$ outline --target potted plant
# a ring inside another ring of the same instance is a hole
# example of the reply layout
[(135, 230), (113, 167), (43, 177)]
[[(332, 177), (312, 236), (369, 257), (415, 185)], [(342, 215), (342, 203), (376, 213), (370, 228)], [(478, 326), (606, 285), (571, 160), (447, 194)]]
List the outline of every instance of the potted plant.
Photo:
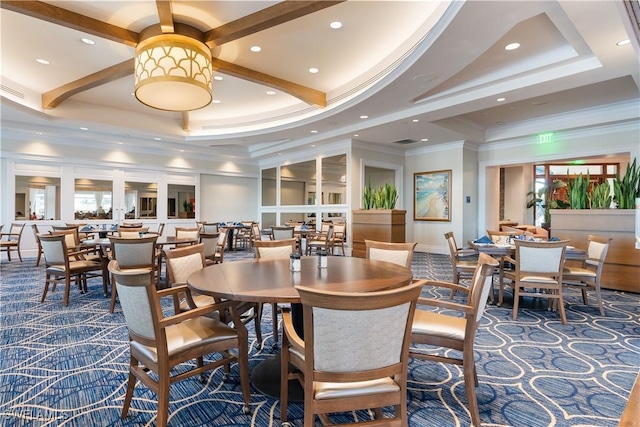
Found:
[(608, 209), (611, 207), (612, 197), (610, 193), (610, 186), (608, 182), (604, 182), (595, 186), (592, 191), (589, 195), (589, 204), (591, 209)]
[(640, 168), (636, 166), (636, 160), (634, 157), (632, 164), (628, 166), (625, 175), (621, 180), (619, 177), (614, 178), (613, 182), (614, 188), (614, 200), (617, 204), (618, 209), (635, 209), (635, 199), (640, 196)]
[(186, 198), (183, 202), (183, 205), (184, 213), (181, 212), (179, 216), (182, 218), (195, 218), (194, 208), (194, 204), (188, 200)]
[(534, 206), (538, 209), (542, 209), (543, 213), (543, 220), (542, 227), (548, 230), (550, 229), (550, 222), (551, 218), (550, 213), (550, 209), (564, 209), (570, 206), (569, 204), (562, 200), (557, 200), (553, 198), (558, 189), (566, 187), (567, 184), (563, 181), (555, 178), (550, 185), (541, 187), (538, 191), (533, 190), (526, 194), (532, 198), (527, 203), (526, 207), (530, 208)]
[(388, 183), (381, 186), (376, 190), (369, 184), (363, 189), (363, 209), (352, 211), (352, 236), (353, 246), (352, 255), (358, 257), (365, 257), (366, 253), (364, 239), (396, 243), (405, 243), (406, 211), (395, 209), (398, 198), (398, 192), (396, 186)]
[[(589, 199), (588, 188), (590, 180), (590, 176), (588, 172), (585, 179), (581, 173), (576, 177), (568, 179), (568, 189), (567, 193), (571, 210), (572, 209), (589, 209)], [(567, 170), (567, 175), (569, 174)]]

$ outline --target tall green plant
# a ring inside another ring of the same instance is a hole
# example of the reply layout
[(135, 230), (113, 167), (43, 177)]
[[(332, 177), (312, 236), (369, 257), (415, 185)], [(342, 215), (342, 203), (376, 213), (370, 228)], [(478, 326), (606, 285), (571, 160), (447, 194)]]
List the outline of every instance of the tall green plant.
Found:
[(585, 179), (581, 172), (578, 177), (573, 178), (569, 177), (568, 182), (568, 189), (567, 193), (571, 209), (588, 209), (588, 187), (590, 179), (588, 171)]
[(398, 198), (397, 188), (395, 186), (388, 183), (382, 186), (377, 190), (373, 189), (370, 184), (364, 188), (363, 197), (363, 209), (367, 210), (370, 209), (394, 209)]
[(606, 209), (610, 208), (612, 200), (610, 186), (608, 182), (604, 182), (594, 187), (589, 197), (591, 209)]
[(557, 190), (566, 186), (565, 182), (555, 178), (550, 185), (541, 187), (538, 191), (532, 190), (526, 194), (532, 198), (527, 202), (526, 208), (530, 208), (534, 206), (543, 210), (544, 223), (550, 223), (550, 209), (567, 208), (568, 204), (562, 200), (554, 200), (553, 196)]
[(364, 188), (363, 195), (363, 209), (367, 210), (375, 208), (375, 199), (376, 193), (374, 189), (372, 188), (370, 183)]
[(635, 198), (640, 197), (640, 168), (636, 166), (636, 159), (634, 159), (631, 165), (628, 166), (625, 175), (621, 180), (619, 177), (614, 178), (613, 185), (614, 183), (614, 200), (616, 201), (618, 209), (635, 209)]

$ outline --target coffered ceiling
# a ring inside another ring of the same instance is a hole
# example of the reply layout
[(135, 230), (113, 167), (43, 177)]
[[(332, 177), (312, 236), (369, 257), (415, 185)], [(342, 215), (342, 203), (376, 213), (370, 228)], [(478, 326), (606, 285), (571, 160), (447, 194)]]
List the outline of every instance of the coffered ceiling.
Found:
[[(387, 150), (401, 150), (464, 140), (479, 144), (543, 132), (615, 122), (640, 120), (638, 23), (632, 12), (637, 2), (616, 1), (370, 1), (320, 2), (139, 0), (135, 1), (2, 1), (1, 19), (2, 103), (2, 138), (39, 139), (68, 144), (122, 145), (128, 150), (203, 157), (255, 160), (280, 153), (285, 154), (336, 141), (354, 139)], [(133, 68), (128, 69), (140, 31), (163, 22), (189, 24), (209, 37), (215, 64), (214, 103), (202, 109), (184, 113), (155, 110), (138, 102), (132, 94), (134, 86)], [(70, 84), (101, 73), (109, 76), (66, 96), (54, 107), (45, 102)], [(519, 42), (519, 49), (505, 50), (506, 44)], [(336, 20), (343, 24), (338, 30), (329, 26)], [(94, 41), (93, 46), (82, 42), (83, 37)], [(631, 42), (621, 46), (615, 44), (627, 38)], [(251, 52), (251, 46), (260, 46), (260, 52)], [(48, 65), (39, 64), (36, 59), (47, 59)]]

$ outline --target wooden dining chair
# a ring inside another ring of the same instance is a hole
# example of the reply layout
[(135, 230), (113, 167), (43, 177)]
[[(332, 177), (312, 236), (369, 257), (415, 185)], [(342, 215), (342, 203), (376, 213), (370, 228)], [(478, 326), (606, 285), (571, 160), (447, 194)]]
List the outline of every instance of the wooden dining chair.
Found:
[[(190, 275), (206, 266), (205, 242), (199, 244), (164, 250), (164, 256), (166, 260), (167, 275), (171, 287), (182, 286), (187, 284), (187, 280)], [(240, 319), (245, 325), (254, 320), (254, 326), (259, 349), (261, 346), (262, 338), (259, 315), (261, 314), (259, 303), (247, 302), (236, 302), (236, 309), (240, 315)], [(221, 302), (223, 300), (200, 294), (192, 294), (192, 302), (198, 307)], [(186, 295), (182, 294), (174, 294), (174, 311), (176, 314), (190, 309)], [(228, 311), (224, 313), (218, 313), (216, 317), (227, 323), (231, 321), (231, 315)]]
[(67, 246), (65, 234), (40, 234), (39, 237), (43, 250), (46, 265), (45, 276), (45, 283), (41, 301), (44, 302), (50, 286), (52, 292), (55, 291), (58, 281), (64, 280), (65, 287), (63, 301), (63, 306), (68, 306), (70, 295), (71, 282), (76, 283), (81, 293), (87, 293), (87, 279), (93, 277), (103, 277), (103, 264), (99, 261), (84, 259), (84, 255), (90, 252), (89, 250), (80, 250), (70, 251)]
[(595, 291), (600, 314), (605, 317), (605, 312), (601, 294), (601, 282), (602, 272), (606, 258), (612, 239), (593, 235), (588, 235), (587, 258), (583, 260), (580, 266), (565, 265), (562, 278), (564, 287), (581, 290), (584, 304), (588, 305), (587, 291)]
[(17, 252), (20, 262), (22, 262), (20, 247), (21, 239), (24, 228), (24, 224), (12, 223), (8, 233), (0, 233), (0, 252), (6, 252), (8, 261), (11, 261), (11, 252), (13, 251)]
[[(297, 238), (288, 238), (290, 239), (276, 240), (267, 240), (254, 242), (255, 257), (259, 259), (289, 259), (292, 253), (297, 253)], [(279, 340), (278, 313), (281, 312), (277, 303), (272, 303), (272, 325), (274, 345), (277, 345)], [(263, 309), (263, 304), (260, 304), (259, 308), (257, 324), (261, 321)]]
[[(450, 254), (450, 260), (452, 269), (453, 283), (459, 284), (463, 280), (468, 280), (472, 278), (477, 266), (477, 263), (475, 259), (463, 259), (477, 254), (474, 249), (468, 248), (460, 248), (457, 244), (453, 232), (451, 231), (444, 234)], [(451, 290), (451, 298), (455, 297), (456, 290)]]
[[(303, 308), (304, 338), (294, 328), (291, 313), (283, 312), (283, 340), (281, 352), (281, 422), (288, 425), (288, 402), (289, 380), (298, 380), (304, 388), (304, 427), (313, 427), (316, 415), (328, 423), (328, 413), (334, 413), (367, 409), (374, 410), (375, 419), (354, 423), (369, 426), (408, 426), (407, 401), (407, 378), (410, 337), (416, 303), (422, 288), (422, 282), (411, 282), (397, 288), (374, 292), (357, 293), (333, 291), (297, 286)], [(389, 406), (394, 407), (393, 416), (383, 418), (381, 408)]]
[[(122, 270), (133, 270), (140, 273), (144, 272), (153, 278), (156, 276), (157, 254), (156, 242), (158, 237), (156, 234), (150, 236), (141, 238), (117, 237), (109, 237), (110, 245), (110, 252), (111, 260), (116, 262), (110, 268)], [(114, 312), (117, 295), (117, 290), (111, 278), (111, 290), (110, 313)]]
[(216, 256), (218, 249), (219, 232), (211, 233), (207, 233), (201, 232), (199, 235), (199, 243), (203, 243), (204, 251), (205, 262), (207, 265), (214, 264)]
[[(419, 298), (413, 322), (411, 336), (412, 345), (409, 356), (413, 358), (422, 359), (451, 364), (462, 365), (467, 400), (473, 425), (477, 426), (481, 425), (475, 389), (478, 383), (475, 365), (474, 343), (477, 330), (485, 309), (488, 295), (492, 288), (493, 274), (494, 269), (499, 265), (497, 260), (486, 254), (480, 253), (477, 265), (472, 277), (470, 287), (467, 288), (459, 284), (440, 281), (424, 281), (424, 285), (445, 288), (455, 291), (470, 292), (465, 304), (440, 299)], [(421, 309), (421, 305), (443, 309), (447, 312), (438, 312), (430, 310)], [(430, 348), (439, 348), (437, 353), (426, 352), (419, 345), (426, 345)], [(458, 312), (461, 316), (451, 313)]]
[(365, 239), (365, 248), (366, 252), (365, 257), (366, 259), (379, 260), (389, 262), (403, 266), (410, 269), (413, 257), (413, 253), (418, 242), (406, 243), (395, 243), (374, 241)]
[(513, 320), (517, 320), (520, 297), (526, 296), (544, 298), (549, 300), (549, 309), (557, 307), (563, 324), (567, 324), (564, 306), (562, 281), (566, 247), (569, 241), (567, 240), (542, 242), (519, 240), (515, 240), (515, 253), (514, 258), (508, 256), (504, 258), (505, 262), (511, 262), (516, 267), (513, 271), (505, 270), (502, 275), (503, 279), (500, 284), (499, 295), (499, 304), (502, 304), (504, 284), (513, 288)]
[[(167, 425), (168, 412), (171, 384), (198, 375), (203, 383), (207, 371), (223, 366), (225, 370), (224, 381), (228, 377), (231, 362), (238, 361), (245, 415), (250, 413), (250, 398), (247, 331), (243, 328), (235, 329), (207, 315), (215, 311), (224, 311), (230, 309), (234, 303), (230, 301), (197, 307), (193, 303), (190, 310), (171, 316), (166, 316), (162, 310), (162, 298), (184, 292), (190, 300), (190, 289), (183, 285), (157, 291), (153, 277), (144, 272), (124, 271), (113, 267), (114, 261), (109, 265), (119, 295), (129, 335), (130, 359), (128, 381), (121, 414), (122, 419), (127, 416), (136, 384), (138, 380), (156, 393), (158, 401), (156, 425), (162, 427)], [(208, 357), (213, 353), (218, 353), (219, 357)], [(237, 356), (229, 351), (237, 349)], [(180, 370), (174, 370), (180, 364)]]
[(294, 227), (290, 226), (271, 226), (271, 240), (283, 240), (290, 239), (294, 237)]
[(40, 232), (38, 228), (37, 224), (31, 224), (32, 230), (37, 246), (38, 255), (37, 256), (36, 267), (38, 267), (42, 257), (43, 253), (42, 245), (40, 241), (39, 234)]

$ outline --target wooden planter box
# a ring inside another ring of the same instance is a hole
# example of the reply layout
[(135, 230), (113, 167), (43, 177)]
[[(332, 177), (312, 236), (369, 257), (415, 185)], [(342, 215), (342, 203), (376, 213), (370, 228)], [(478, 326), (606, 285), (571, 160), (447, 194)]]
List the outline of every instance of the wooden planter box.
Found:
[(612, 238), (603, 270), (602, 283), (603, 288), (640, 293), (640, 250), (635, 249), (635, 210), (631, 209), (620, 210), (616, 209), (586, 209), (584, 210), (551, 210), (552, 217), (551, 222), (554, 237), (561, 239), (571, 239), (569, 245), (579, 248), (586, 248), (588, 234)]
[(366, 255), (364, 239), (371, 240), (395, 243), (405, 243), (405, 237), (406, 215), (406, 210), (381, 210), (374, 209), (370, 210), (352, 210), (352, 244), (353, 242), (352, 256), (364, 258)]

